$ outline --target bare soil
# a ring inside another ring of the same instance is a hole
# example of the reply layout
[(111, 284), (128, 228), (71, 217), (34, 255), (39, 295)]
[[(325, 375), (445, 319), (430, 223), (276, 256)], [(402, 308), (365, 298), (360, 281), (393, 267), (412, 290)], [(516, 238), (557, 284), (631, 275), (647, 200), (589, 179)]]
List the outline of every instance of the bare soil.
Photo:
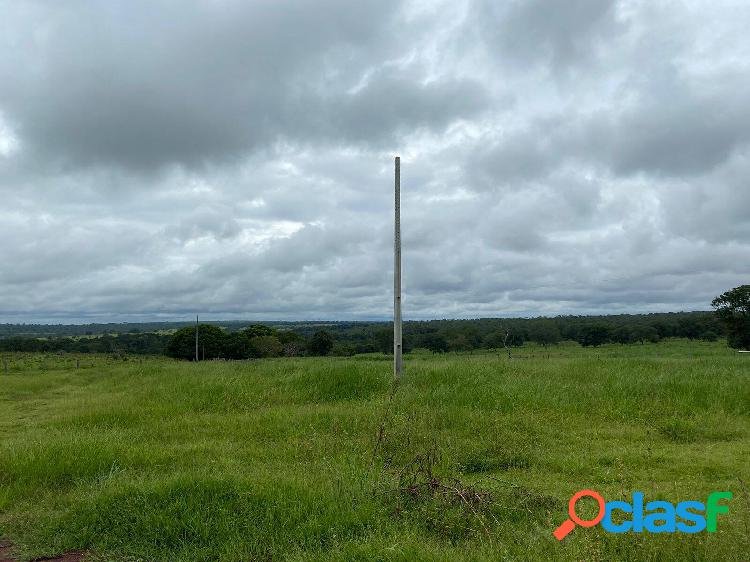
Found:
[[(34, 559), (34, 562), (40, 562), (44, 561), (51, 562), (83, 562), (85, 559), (85, 552), (77, 551), (69, 552), (56, 557), (50, 557)], [(6, 540), (0, 540), (0, 562), (19, 562), (19, 559), (14, 556), (13, 551), (13, 546), (11, 542)]]

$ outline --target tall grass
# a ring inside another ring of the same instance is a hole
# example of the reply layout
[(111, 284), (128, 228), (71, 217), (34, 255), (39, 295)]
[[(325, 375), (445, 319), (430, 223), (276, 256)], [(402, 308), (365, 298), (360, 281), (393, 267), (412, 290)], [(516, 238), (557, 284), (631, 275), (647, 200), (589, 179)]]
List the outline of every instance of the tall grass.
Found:
[[(571, 560), (747, 560), (750, 554), (750, 501), (741, 483), (750, 484), (750, 363), (719, 344), (672, 342), (653, 345), (611, 346), (588, 351), (576, 346), (519, 349), (511, 361), (502, 354), (407, 355), (406, 375), (392, 396), (390, 357), (283, 359), (236, 363), (183, 363), (157, 359), (118, 361), (103, 357), (83, 359), (78, 370), (72, 357), (17, 356), (9, 360), (10, 374), (0, 376), (0, 529), (28, 559), (81, 548), (110, 560), (487, 560), (510, 559)], [(577, 529), (561, 544), (550, 533), (566, 516), (566, 499), (583, 487), (595, 488), (608, 499), (627, 499), (632, 491), (643, 491), (649, 499), (702, 500), (713, 490), (734, 491), (729, 514), (720, 518), (718, 533), (691, 535), (606, 534), (600, 529)], [(401, 494), (398, 484), (417, 458), (429, 458), (431, 474), (442, 483), (459, 482), (486, 495), (488, 508), (479, 515), (430, 494)]]

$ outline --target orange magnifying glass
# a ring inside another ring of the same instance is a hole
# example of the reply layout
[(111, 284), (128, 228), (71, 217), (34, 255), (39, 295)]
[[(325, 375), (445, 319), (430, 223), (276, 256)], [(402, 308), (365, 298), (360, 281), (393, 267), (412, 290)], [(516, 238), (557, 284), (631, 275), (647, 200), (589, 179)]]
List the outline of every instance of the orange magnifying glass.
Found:
[[(597, 492), (590, 490), (581, 490), (572, 496), (569, 501), (568, 509), (569, 519), (566, 520), (552, 533), (559, 542), (572, 531), (576, 525), (584, 527), (592, 527), (598, 524), (603, 518), (605, 514), (605, 503), (603, 497)], [(575, 504), (583, 497), (592, 497), (599, 503), (599, 512), (592, 520), (584, 520), (578, 517), (575, 511)]]

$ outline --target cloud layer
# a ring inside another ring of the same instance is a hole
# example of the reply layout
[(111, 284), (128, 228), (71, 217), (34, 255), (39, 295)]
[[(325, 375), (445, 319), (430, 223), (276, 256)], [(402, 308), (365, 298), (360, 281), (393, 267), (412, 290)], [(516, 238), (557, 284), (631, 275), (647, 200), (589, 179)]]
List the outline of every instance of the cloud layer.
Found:
[(0, 321), (180, 318), (195, 312), (226, 318), (387, 318), (391, 307), (393, 154), (402, 154), (405, 317), (414, 318), (704, 309), (717, 293), (748, 281), (750, 270), (750, 38), (750, 9), (743, 2), (553, 1), (374, 2), (212, 1), (58, 2), (0, 2), (0, 225)]

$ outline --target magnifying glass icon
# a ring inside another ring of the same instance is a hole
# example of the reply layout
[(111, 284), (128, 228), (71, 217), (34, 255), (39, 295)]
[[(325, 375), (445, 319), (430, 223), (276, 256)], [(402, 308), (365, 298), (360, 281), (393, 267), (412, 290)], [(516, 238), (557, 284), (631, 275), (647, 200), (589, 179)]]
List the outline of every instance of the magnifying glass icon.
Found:
[[(603, 518), (605, 514), (605, 503), (603, 497), (597, 492), (590, 490), (581, 490), (572, 496), (569, 501), (568, 509), (569, 519), (566, 520), (552, 533), (559, 542), (572, 531), (576, 525), (584, 527), (592, 527), (598, 524)], [(599, 511), (596, 517), (590, 520), (584, 520), (578, 517), (575, 511), (575, 503), (583, 497), (592, 497), (599, 503)]]

